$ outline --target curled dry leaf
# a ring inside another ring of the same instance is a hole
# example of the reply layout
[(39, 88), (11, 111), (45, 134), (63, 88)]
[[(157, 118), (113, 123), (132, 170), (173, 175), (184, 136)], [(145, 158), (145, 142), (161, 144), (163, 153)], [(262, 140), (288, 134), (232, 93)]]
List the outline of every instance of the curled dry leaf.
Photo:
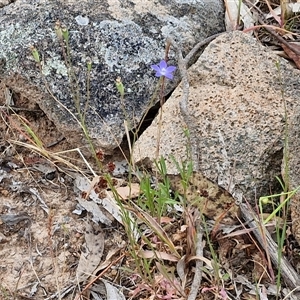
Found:
[(181, 280), (182, 284), (183, 288), (184, 287), (186, 283), (186, 279), (188, 274), (187, 275), (186, 260), (186, 256), (184, 255), (178, 262), (176, 266), (176, 269), (177, 273)]
[(202, 256), (201, 257), (199, 256), (191, 256), (193, 257), (189, 257), (187, 261), (188, 264), (190, 261), (197, 260), (203, 261), (210, 270), (211, 270), (215, 269), (213, 267), (212, 261)]
[[(290, 59), (292, 59), (296, 65), (299, 70), (300, 68), (300, 56), (298, 55), (293, 51), (285, 45), (283, 44), (281, 44), (281, 45), (283, 49)], [(300, 51), (300, 45), (294, 43), (290, 43), (293, 47), (294, 48), (299, 51)]]
[(88, 201), (80, 197), (78, 197), (76, 198), (81, 207), (85, 209), (86, 211), (91, 213), (93, 217), (92, 217), (94, 222), (100, 222), (108, 226), (111, 226), (113, 219), (103, 208), (96, 203), (92, 201)]

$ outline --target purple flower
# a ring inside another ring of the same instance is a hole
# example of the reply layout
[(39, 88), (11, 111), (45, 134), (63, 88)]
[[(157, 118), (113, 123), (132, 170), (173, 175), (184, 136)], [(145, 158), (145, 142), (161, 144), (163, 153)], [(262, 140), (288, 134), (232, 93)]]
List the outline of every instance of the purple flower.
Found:
[(165, 60), (163, 60), (158, 64), (160, 65), (151, 65), (151, 68), (155, 70), (156, 72), (155, 76), (158, 77), (164, 76), (169, 79), (173, 79), (173, 73), (176, 69), (176, 67), (174, 66), (167, 66), (167, 64)]

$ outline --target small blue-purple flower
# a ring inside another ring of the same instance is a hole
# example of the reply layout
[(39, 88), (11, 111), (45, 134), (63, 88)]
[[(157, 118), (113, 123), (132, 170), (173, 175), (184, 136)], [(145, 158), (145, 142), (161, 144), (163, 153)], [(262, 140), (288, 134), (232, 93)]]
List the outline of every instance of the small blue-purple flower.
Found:
[(151, 65), (151, 68), (155, 70), (156, 72), (155, 76), (158, 77), (164, 76), (169, 79), (173, 79), (173, 73), (176, 69), (176, 67), (174, 66), (167, 66), (167, 64), (165, 60), (163, 60), (157, 65)]

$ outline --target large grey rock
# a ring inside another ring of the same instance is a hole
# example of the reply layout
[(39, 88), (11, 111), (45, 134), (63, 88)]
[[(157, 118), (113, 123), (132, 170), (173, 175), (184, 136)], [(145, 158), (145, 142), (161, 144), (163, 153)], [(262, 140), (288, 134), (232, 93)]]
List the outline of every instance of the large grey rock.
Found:
[[(76, 114), (75, 107), (68, 81), (68, 71), (64, 63), (61, 46), (55, 34), (54, 26), (58, 19), (69, 28), (72, 64), (78, 77), (81, 110), (83, 110), (86, 102), (86, 64), (89, 57), (93, 64), (91, 75), (89, 108), (86, 117), (87, 127), (95, 145), (108, 149), (115, 148), (122, 139), (124, 132), (123, 122), (125, 118), (120, 99), (115, 86), (115, 79), (120, 76), (125, 86), (126, 95), (124, 104), (126, 113), (132, 124), (136, 126), (148, 105), (158, 80), (150, 68), (151, 64), (158, 63), (164, 56), (165, 41), (168, 36), (175, 38), (181, 45), (184, 53), (188, 52), (194, 44), (208, 36), (223, 31), (223, 5), (221, 0), (178, 0), (166, 1), (154, 0), (142, 1), (138, 0), (130, 1), (101, 0), (97, 1), (45, 1), (41, 0), (19, 1), (0, 9), (0, 58), (6, 61), (5, 68), (0, 69), (1, 81), (13, 91), (37, 103), (63, 134), (73, 145), (80, 146), (86, 144), (78, 124), (70, 114), (65, 110), (64, 106)], [(36, 66), (29, 49), (30, 44), (37, 48), (43, 61), (43, 77)], [(169, 82), (167, 91), (171, 90), (177, 83), (179, 79), (177, 74), (173, 82)], [(176, 64), (174, 50), (170, 51), (170, 63)], [(44, 78), (57, 101), (51, 97), (45, 87)], [(87, 16), (89, 23), (85, 25)]]
[[(193, 123), (190, 130), (197, 136), (199, 152), (199, 169), (205, 176), (230, 192), (238, 201), (242, 201), (243, 197), (252, 203), (262, 195), (269, 195), (275, 180), (275, 176), (281, 174), (281, 165), (283, 154), (283, 145), (285, 125), (284, 118), (285, 113), (282, 92), (287, 103), (289, 116), (293, 113), (293, 108), (300, 104), (300, 72), (283, 59), (277, 56), (261, 45), (252, 37), (241, 32), (230, 32), (222, 35), (213, 41), (205, 50), (196, 63), (188, 70), (190, 86), (190, 91), (188, 107)], [(184, 133), (185, 125), (180, 114), (179, 103), (182, 97), (182, 86), (180, 85), (174, 92), (171, 97), (163, 107), (163, 121), (160, 129), (158, 117), (154, 120), (151, 126), (144, 132), (135, 145), (134, 152), (134, 161), (152, 163), (156, 156), (156, 150), (158, 130), (161, 130), (160, 148), (159, 155), (166, 157), (169, 174), (179, 173), (172, 161), (171, 155), (179, 162), (187, 160), (186, 153), (187, 139)], [(296, 136), (299, 138), (300, 127), (295, 125)]]

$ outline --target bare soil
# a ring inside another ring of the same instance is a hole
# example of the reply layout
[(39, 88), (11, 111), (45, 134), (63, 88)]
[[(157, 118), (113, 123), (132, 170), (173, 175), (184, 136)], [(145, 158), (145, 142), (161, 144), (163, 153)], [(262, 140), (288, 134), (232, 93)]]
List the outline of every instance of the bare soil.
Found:
[[(74, 176), (80, 169), (84, 175), (89, 176), (89, 172), (77, 153), (71, 152), (63, 155), (67, 161), (74, 163), (78, 170), (53, 160), (52, 154), (71, 149), (70, 145), (61, 136), (53, 124), (39, 108), (35, 103), (31, 103), (29, 99), (24, 99), (19, 95), (9, 95), (12, 109), (6, 109), (8, 89), (2, 85), (0, 92), (1, 117), (0, 126), (0, 258), (0, 299), (65, 299), (75, 299), (75, 289), (78, 283), (76, 279), (76, 272), (85, 241), (86, 228), (90, 221), (86, 212), (74, 213), (78, 203), (76, 199), (81, 192), (74, 187)], [(122, 244), (124, 232), (120, 233), (114, 224), (104, 229), (105, 245), (104, 256), (112, 247), (118, 250), (117, 243)], [(27, 124), (42, 142), (44, 151), (50, 155), (44, 156), (34, 148), (28, 148), (27, 145), (36, 145), (35, 141), (23, 124)], [(115, 161), (120, 159), (120, 154), (114, 153)], [(107, 164), (112, 156), (107, 156), (103, 163)], [(25, 144), (20, 146), (19, 141)]]

